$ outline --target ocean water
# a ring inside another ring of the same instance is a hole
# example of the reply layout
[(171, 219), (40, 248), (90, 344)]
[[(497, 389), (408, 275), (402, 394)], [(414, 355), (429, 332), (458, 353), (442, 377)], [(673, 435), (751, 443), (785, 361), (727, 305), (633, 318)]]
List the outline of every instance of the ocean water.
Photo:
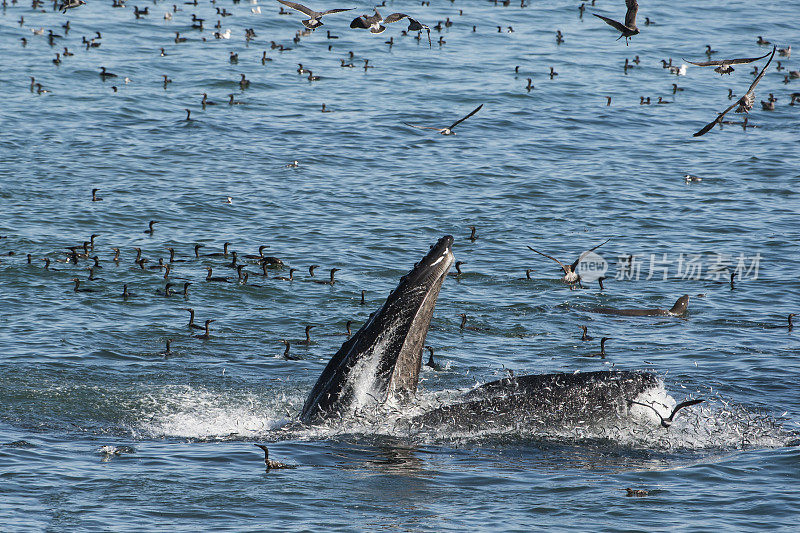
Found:
[[(733, 125), (691, 137), (750, 85), (754, 64), (737, 65), (729, 77), (690, 64), (683, 76), (662, 68), (660, 61), (704, 60), (707, 43), (722, 57), (755, 57), (771, 51), (757, 36), (786, 48), (797, 35), (797, 4), (763, 2), (641, 3), (637, 34), (628, 45), (591, 12), (624, 21), (624, 2), (600, 0), (579, 18), (578, 2), (496, 5), (492, 2), (390, 2), (381, 13), (404, 12), (431, 26), (448, 18), (454, 23), (417, 40), (398, 22), (379, 35), (347, 27), (354, 15), (371, 12), (372, 4), (311, 4), (314, 9), (353, 7), (355, 11), (325, 16), (323, 27), (293, 43), (301, 18), (279, 15), (277, 2), (180, 4), (171, 21), (163, 19), (172, 3), (147, 4), (149, 14), (136, 20), (132, 10), (93, 0), (64, 14), (23, 1), (0, 10), (0, 339), (0, 524), (4, 531), (276, 530), (397, 531), (510, 530), (795, 530), (800, 503), (798, 435), (800, 328), (788, 329), (787, 314), (800, 312), (799, 106), (787, 105), (800, 80), (783, 81), (798, 59), (777, 55), (758, 87), (748, 129)], [(654, 371), (664, 384), (643, 400), (669, 405), (693, 396), (707, 401), (681, 412), (668, 430), (642, 408), (610, 428), (588, 424), (415, 434), (398, 431), (381, 416), (312, 428), (293, 423), (310, 388), (343, 341), (347, 319), (356, 330), (435, 240), (450, 233), (464, 274), (445, 281), (427, 340), (444, 371), (423, 370), (415, 410), (504, 375), (618, 369)], [(594, 280), (577, 289), (560, 282), (558, 264), (529, 250), (527, 245), (567, 262), (609, 238), (597, 251), (607, 266), (603, 291)], [(287, 264), (264, 279), (252, 262), (247, 286), (237, 283), (230, 257), (193, 256), (221, 252), (225, 242), (242, 256), (264, 250)], [(625, 318), (590, 313), (590, 307), (669, 308), (682, 293), (691, 295), (685, 318)], [(175, 249), (171, 283), (192, 282), (187, 296), (160, 296), (168, 247)], [(81, 245), (92, 236), (100, 267), (89, 281), (90, 258), (65, 264), (67, 247)], [(483, 108), (448, 136), (403, 125), (447, 126), (482, 103)], [(272, 458), (297, 467), (266, 472), (256, 443), (266, 443)], [(186, 325), (190, 306), (198, 323), (214, 319), (207, 341)], [(318, 280), (340, 267), (332, 287), (309, 282), (308, 266), (316, 264)], [(206, 266), (233, 283), (205, 283)], [(778, 99), (773, 112), (760, 109), (770, 92)], [(285, 338), (300, 361), (283, 359)], [(650, 491), (646, 497), (626, 497), (626, 487)], [(205, 30), (192, 29), (191, 14), (205, 19)], [(213, 38), (217, 19), (231, 39)], [(460, 312), (479, 330), (460, 329)], [(73, 277), (94, 292), (73, 292)], [(297, 74), (299, 62), (321, 80)], [(65, 45), (74, 54), (52, 64)], [(99, 32), (98, 48), (81, 45)], [(312, 324), (310, 345), (297, 344)], [(133, 264), (139, 247), (147, 268)], [(102, 81), (100, 66), (118, 76)], [(594, 340), (580, 341), (582, 324)], [(217, 105), (200, 106), (203, 92)], [(47, 29), (63, 36), (48, 44)], [(599, 337), (610, 337), (600, 358)]]

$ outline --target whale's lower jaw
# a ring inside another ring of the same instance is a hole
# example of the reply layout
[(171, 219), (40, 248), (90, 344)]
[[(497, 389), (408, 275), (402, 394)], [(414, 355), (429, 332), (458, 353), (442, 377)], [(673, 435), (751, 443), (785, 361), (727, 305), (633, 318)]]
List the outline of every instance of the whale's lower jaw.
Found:
[(495, 381), (476, 388), (464, 395), (463, 400), (444, 406), (414, 417), (410, 422), (411, 427), (420, 430), (438, 429), (457, 430), (477, 430), (518, 425), (533, 426), (548, 426), (574, 424), (580, 422), (597, 422), (613, 419), (626, 412), (628, 399), (634, 399), (641, 393), (659, 386), (661, 381), (653, 374), (640, 372), (618, 371), (599, 371), (574, 374), (548, 374), (523, 376)]

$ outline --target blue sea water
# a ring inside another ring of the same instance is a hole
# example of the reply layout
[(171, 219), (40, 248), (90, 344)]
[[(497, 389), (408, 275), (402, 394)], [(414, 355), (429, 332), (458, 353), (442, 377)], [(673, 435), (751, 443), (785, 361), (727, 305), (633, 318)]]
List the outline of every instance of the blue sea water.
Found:
[[(758, 34), (784, 48), (797, 36), (797, 4), (759, 2), (641, 3), (637, 34), (628, 46), (592, 12), (624, 20), (624, 2), (600, 0), (579, 18), (578, 2), (511, 4), (469, 1), (389, 2), (381, 13), (405, 12), (432, 27), (448, 17), (454, 24), (417, 41), (400, 21), (379, 35), (347, 28), (352, 17), (372, 10), (372, 4), (311, 4), (312, 8), (354, 7), (354, 12), (327, 15), (323, 27), (293, 43), (301, 18), (279, 15), (277, 2), (180, 5), (170, 21), (171, 3), (148, 4), (150, 15), (135, 19), (132, 8), (93, 0), (65, 14), (11, 2), (0, 11), (0, 476), (0, 524), (4, 531), (276, 530), (396, 531), (513, 530), (795, 530), (800, 502), (797, 435), (800, 418), (800, 329), (789, 330), (786, 315), (799, 312), (800, 106), (787, 105), (800, 80), (783, 82), (798, 60), (777, 55), (758, 87), (748, 130), (731, 124), (694, 139), (695, 133), (751, 84), (753, 64), (739, 65), (730, 77), (692, 66), (676, 77), (659, 60), (704, 60), (707, 43), (722, 57), (754, 57), (772, 50), (756, 44)], [(588, 424), (410, 436), (377, 419), (308, 429), (291, 423), (325, 364), (342, 343), (347, 319), (358, 328), (413, 264), (443, 234), (452, 234), (464, 275), (445, 281), (427, 340), (445, 370), (423, 370), (417, 402), (423, 406), (508, 374), (625, 369), (655, 371), (665, 383), (651, 401), (702, 397), (706, 402), (682, 412), (668, 431), (642, 413), (617, 427)], [(225, 242), (240, 254), (272, 254), (297, 270), (294, 283), (262, 278), (251, 263), (248, 283), (205, 283), (206, 268), (235, 280), (229, 257), (193, 257), (196, 243), (201, 254), (220, 253)], [(598, 251), (609, 264), (603, 291), (593, 281), (580, 290), (560, 282), (558, 264), (528, 250), (527, 245), (566, 261), (611, 237)], [(687, 317), (630, 319), (589, 313), (589, 307), (669, 308), (682, 293), (691, 295)], [(163, 270), (134, 265), (137, 246), (152, 267), (175, 249), (172, 283), (192, 282), (188, 296), (163, 297)], [(93, 234), (100, 267), (88, 281), (90, 261), (59, 263)], [(482, 103), (484, 107), (447, 137), (402, 124), (447, 126)], [(297, 468), (265, 472), (262, 453), (252, 443), (268, 443), (272, 457)], [(186, 326), (190, 306), (200, 322), (214, 318), (208, 341)], [(312, 263), (320, 279), (337, 266), (335, 286), (308, 283)], [(297, 72), (299, 62), (322, 79), (311, 82)], [(774, 112), (760, 109), (770, 92), (778, 99)], [(650, 491), (647, 497), (626, 497), (626, 486)], [(300, 361), (282, 359), (285, 338)], [(205, 19), (205, 30), (192, 30), (191, 13)], [(94, 292), (73, 292), (75, 276)], [(478, 331), (459, 329), (461, 312)], [(597, 355), (602, 336), (609, 336), (604, 360)], [(216, 20), (231, 39), (214, 39)], [(99, 48), (81, 45), (100, 31)], [(312, 324), (310, 345), (296, 344)], [(631, 254), (639, 271), (622, 268)], [(101, 65), (118, 76), (102, 81)], [(582, 324), (595, 340), (580, 341)], [(63, 36), (48, 45), (47, 29)], [(51, 61), (66, 46), (74, 54)], [(199, 105), (204, 92), (217, 105)], [(135, 297), (121, 299), (123, 283)], [(171, 338), (173, 355), (160, 354)], [(230, 93), (244, 105), (227, 106)], [(216, 6), (233, 14), (217, 18)]]

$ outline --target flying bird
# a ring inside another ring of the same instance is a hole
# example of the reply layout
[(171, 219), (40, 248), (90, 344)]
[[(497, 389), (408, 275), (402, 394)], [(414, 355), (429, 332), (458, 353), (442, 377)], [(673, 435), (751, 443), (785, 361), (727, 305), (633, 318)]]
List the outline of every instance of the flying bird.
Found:
[(638, 405), (648, 407), (654, 411), (661, 420), (661, 425), (665, 428), (669, 428), (673, 422), (674, 417), (679, 410), (686, 407), (704, 402), (704, 399), (695, 399), (678, 403), (667, 418), (665, 418), (651, 405), (631, 400), (628, 400), (628, 405)]
[(638, 10), (638, 3), (634, 0), (626, 0), (627, 11), (624, 24), (604, 16), (596, 14), (593, 15), (601, 19), (609, 25), (621, 32), (620, 37), (616, 40), (618, 40), (624, 36), (627, 47), (629, 38), (639, 33), (639, 29), (636, 25), (636, 17)]
[(430, 28), (408, 15), (400, 13), (394, 13), (384, 18), (375, 7), (375, 15), (362, 15), (354, 19), (350, 25), (350, 29), (369, 29), (371, 33), (376, 34), (381, 33), (387, 29), (383, 24), (387, 24), (397, 22), (406, 17), (409, 22), (408, 31), (420, 31), (424, 29), (428, 32), (429, 47), (432, 46), (430, 36)]
[(727, 60), (714, 60), (698, 62), (695, 62), (684, 59), (686, 61), (691, 64), (698, 66), (718, 66), (713, 70), (721, 75), (729, 74), (736, 70), (730, 65), (748, 63), (765, 58), (771, 54), (769, 53), (762, 56), (751, 58), (739, 58)]
[(556, 258), (536, 250), (529, 246), (527, 246), (531, 251), (548, 258), (558, 263), (565, 273), (563, 280), (568, 283), (573, 283), (579, 281), (580, 278), (576, 271), (576, 269), (580, 262), (588, 253), (593, 251), (602, 246), (611, 240), (611, 238), (607, 239), (607, 240), (584, 252), (570, 265), (565, 265)]
[(86, 2), (82, 0), (65, 0), (56, 8), (65, 14), (68, 9), (74, 9), (86, 4)]
[(303, 13), (309, 16), (309, 19), (301, 21), (304, 26), (312, 30), (313, 30), (324, 24), (320, 20), (324, 15), (352, 10), (354, 8), (337, 9), (333, 9), (321, 12), (317, 12), (301, 4), (284, 0), (276, 0), (279, 2), (293, 9)]
[(433, 130), (438, 132), (443, 135), (455, 135), (455, 132), (452, 131), (457, 125), (469, 118), (476, 113), (482, 108), (483, 104), (480, 105), (464, 117), (458, 120), (448, 127), (443, 128), (420, 126), (404, 122), (408, 126), (413, 127), (419, 129), (424, 129)]
[(775, 54), (777, 47), (773, 47), (773, 50), (767, 62), (764, 66), (759, 74), (754, 80), (745, 94), (716, 117), (713, 121), (709, 123), (700, 130), (692, 135), (698, 137), (703, 135), (712, 129), (716, 124), (721, 123), (725, 115), (735, 107), (737, 107), (735, 112), (739, 113), (743, 112), (747, 113), (752, 108), (755, 101), (755, 96), (754, 92), (755, 88), (765, 73)]

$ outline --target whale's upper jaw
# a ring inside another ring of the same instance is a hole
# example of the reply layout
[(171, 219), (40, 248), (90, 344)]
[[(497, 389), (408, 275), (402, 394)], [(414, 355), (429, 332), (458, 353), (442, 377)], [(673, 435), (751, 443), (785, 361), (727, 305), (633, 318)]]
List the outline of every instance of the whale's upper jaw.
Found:
[(329, 362), (306, 401), (300, 417), (304, 423), (343, 414), (354, 405), (359, 405), (366, 395), (373, 400), (401, 399), (414, 393), (417, 388), (423, 347), (440, 289), (454, 260), (452, 249), (453, 237), (448, 235), (441, 238), (419, 262), (400, 281), (380, 309), (372, 314), (368, 320), (352, 338), (346, 341)]

